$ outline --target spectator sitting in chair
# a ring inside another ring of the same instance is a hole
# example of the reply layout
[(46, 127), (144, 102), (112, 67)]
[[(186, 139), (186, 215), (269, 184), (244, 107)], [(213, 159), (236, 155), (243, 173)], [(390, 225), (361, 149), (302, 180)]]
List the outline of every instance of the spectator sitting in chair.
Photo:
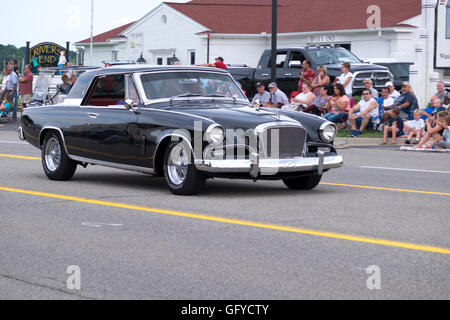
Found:
[(425, 121), (430, 121), (431, 125), (434, 125), (434, 121), (438, 112), (446, 110), (444, 109), (446, 108), (442, 107), (442, 102), (437, 97), (433, 97), (431, 101), (431, 107), (428, 107), (423, 110), (421, 118)]
[(327, 105), (330, 99), (330, 96), (328, 95), (329, 89), (329, 85), (319, 86), (320, 90), (320, 95), (315, 98), (310, 106), (303, 110), (303, 112), (313, 114), (318, 116), (322, 116), (329, 112), (326, 108), (326, 104)]
[(443, 81), (439, 81), (437, 84), (437, 93), (433, 96), (436, 96), (442, 103), (443, 104), (445, 103), (446, 97), (450, 98), (450, 94), (449, 92), (445, 90), (445, 85)]
[(304, 83), (302, 87), (302, 92), (294, 98), (293, 98), (292, 102), (300, 105), (301, 109), (307, 108), (307, 107), (311, 106), (313, 101), (316, 97), (312, 92), (312, 85), (309, 83)]
[[(350, 110), (349, 114), (349, 118), (352, 130), (350, 137), (356, 137), (360, 135), (367, 127), (371, 125), (371, 124), (375, 118), (379, 117), (379, 103), (374, 99), (370, 90), (368, 89), (364, 89), (362, 98), (360, 102)], [(360, 126), (358, 130), (357, 126)]]
[(259, 99), (260, 107), (261, 107), (266, 103), (270, 101), (270, 93), (265, 90), (265, 87), (263, 83), (257, 83), (256, 85), (256, 89), (258, 93), (255, 96), (252, 101), (252, 104), (255, 104)]
[(326, 109), (330, 111), (324, 117), (329, 121), (335, 123), (342, 121), (346, 121), (348, 117), (348, 113), (350, 109), (350, 100), (346, 93), (344, 86), (341, 84), (336, 84), (334, 87), (334, 96), (328, 100), (326, 105)]
[(384, 128), (384, 140), (382, 144), (382, 145), (386, 145), (387, 143), (388, 137), (390, 133), (392, 137), (391, 144), (393, 145), (397, 144), (396, 139), (404, 134), (403, 129), (404, 125), (403, 121), (400, 117), (401, 110), (398, 108), (394, 108), (392, 111), (392, 117), (388, 122), (388, 123)]
[(330, 84), (331, 80), (329, 76), (327, 74), (327, 68), (324, 66), (319, 66), (317, 69), (317, 74), (316, 78), (312, 81), (313, 92), (316, 97), (320, 96), (321, 87), (325, 86)]
[(393, 108), (394, 103), (394, 99), (390, 97), (389, 92), (390, 92), (388, 87), (386, 87), (382, 89), (382, 97), (383, 99), (382, 110), (384, 110), (383, 117), (383, 122), (387, 122), (390, 118), (391, 116), (390, 112)]
[(278, 88), (277, 84), (273, 82), (274, 83), (270, 83), (268, 87), (270, 92), (270, 98), (269, 102), (265, 103), (263, 107), (276, 108), (280, 108), (285, 105), (289, 105), (289, 100), (284, 92), (283, 92)]
[(394, 84), (391, 82), (387, 82), (385, 86), (386, 87), (389, 89), (389, 97), (393, 99), (394, 101), (401, 95), (395, 88)]
[(365, 79), (364, 81), (364, 85), (365, 89), (369, 89), (371, 91), (372, 95), (374, 98), (378, 98), (379, 96), (379, 94), (377, 90), (373, 88), (373, 83), (371, 79)]
[(12, 103), (13, 103), (11, 95), (8, 91), (5, 95), (5, 98), (3, 102), (1, 103), (0, 108), (0, 118), (4, 118), (8, 115), (12, 108)]
[(413, 111), (417, 108), (418, 104), (417, 99), (409, 83), (405, 81), (402, 85), (402, 94), (395, 100), (394, 107), (396, 107), (400, 108), (401, 112), (400, 117), (404, 120), (408, 119), (412, 114)]

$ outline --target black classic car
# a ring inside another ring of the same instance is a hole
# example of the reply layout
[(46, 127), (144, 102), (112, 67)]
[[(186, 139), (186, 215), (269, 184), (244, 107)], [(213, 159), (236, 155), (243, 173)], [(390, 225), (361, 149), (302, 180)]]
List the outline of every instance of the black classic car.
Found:
[(191, 195), (199, 192), (208, 178), (259, 179), (283, 180), (288, 188), (299, 190), (312, 189), (318, 185), (325, 171), (343, 166), (343, 159), (337, 153), (333, 145), (336, 133), (336, 127), (322, 118), (301, 113), (253, 107), (228, 72), (217, 69), (197, 67), (154, 67), (137, 65), (107, 68), (83, 73), (69, 94), (67, 101), (74, 101), (73, 105), (48, 106), (27, 108), (23, 114), (19, 137), (42, 150), (42, 162), (45, 173), (51, 180), (68, 180), (72, 178), (78, 166), (99, 165), (151, 174), (165, 177), (169, 189), (176, 195)]

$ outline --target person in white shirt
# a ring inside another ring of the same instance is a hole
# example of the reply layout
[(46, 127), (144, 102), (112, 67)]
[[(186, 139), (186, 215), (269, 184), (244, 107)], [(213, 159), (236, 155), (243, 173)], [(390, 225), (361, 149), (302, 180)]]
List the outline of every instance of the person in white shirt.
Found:
[(395, 88), (394, 84), (391, 82), (387, 82), (385, 86), (388, 88), (389, 88), (389, 97), (393, 99), (395, 101), (401, 94)]
[(65, 51), (61, 51), (60, 54), (59, 60), (58, 62), (58, 66), (60, 67), (64, 67), (67, 61), (65, 55)]
[(405, 131), (409, 131), (408, 139), (404, 142), (407, 144), (411, 144), (411, 139), (415, 136), (416, 138), (414, 144), (418, 144), (424, 132), (426, 126), (425, 121), (421, 118), (422, 114), (422, 110), (418, 109), (417, 108), (414, 112), (414, 120), (406, 122), (405, 125)]
[(352, 99), (353, 89), (353, 81), (354, 83), (353, 75), (350, 71), (351, 65), (349, 62), (344, 62), (341, 69), (343, 73), (338, 77), (336, 78), (337, 82), (343, 85), (345, 89), (347, 96), (351, 99)]
[(5, 66), (3, 70), (3, 78), (0, 90), (0, 99), (1, 101), (6, 91), (7, 84), (9, 80), (9, 72), (7, 67)]
[[(350, 110), (349, 115), (349, 120), (351, 125), (352, 131), (350, 137), (357, 137), (365, 130), (367, 126), (375, 120), (375, 118), (379, 117), (379, 103), (374, 99), (370, 90), (368, 89), (364, 89), (362, 98), (360, 102)], [(358, 130), (357, 126), (361, 126)]]

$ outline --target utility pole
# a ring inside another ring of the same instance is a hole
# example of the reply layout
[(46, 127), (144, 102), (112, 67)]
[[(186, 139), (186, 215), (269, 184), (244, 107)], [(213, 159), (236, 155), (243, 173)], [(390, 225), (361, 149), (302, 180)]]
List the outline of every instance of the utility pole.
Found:
[(93, 33), (94, 15), (94, 0), (91, 0), (91, 31), (90, 48), (90, 64), (92, 67), (93, 63)]
[(271, 80), (272, 82), (276, 82), (277, 77), (276, 70), (277, 48), (277, 14), (278, 16), (277, 7), (277, 0), (272, 0), (272, 38), (271, 65)]

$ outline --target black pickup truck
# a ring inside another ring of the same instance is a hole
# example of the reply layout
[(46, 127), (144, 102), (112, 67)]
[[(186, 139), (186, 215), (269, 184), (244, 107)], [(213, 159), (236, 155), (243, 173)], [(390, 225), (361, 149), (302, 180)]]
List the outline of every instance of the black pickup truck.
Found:
[[(319, 66), (326, 66), (327, 70), (332, 82), (342, 74), (341, 67), (344, 62), (351, 62), (351, 71), (354, 75), (354, 79), (353, 88), (354, 94), (360, 93), (364, 87), (363, 81), (367, 78), (372, 79), (375, 88), (380, 91), (385, 86), (386, 82), (393, 81), (393, 76), (387, 67), (362, 62), (360, 59), (350, 52), (343, 48), (325, 47), (301, 47), (297, 48), (277, 49), (277, 83), (280, 89), (289, 96), (294, 91), (298, 91), (298, 86), (303, 60), (309, 60), (314, 70)], [(271, 50), (267, 50), (262, 53), (257, 69), (248, 67), (230, 67), (229, 72), (235, 79), (241, 83), (248, 97), (253, 97), (256, 93), (255, 83), (261, 82), (267, 85), (271, 79)]]

